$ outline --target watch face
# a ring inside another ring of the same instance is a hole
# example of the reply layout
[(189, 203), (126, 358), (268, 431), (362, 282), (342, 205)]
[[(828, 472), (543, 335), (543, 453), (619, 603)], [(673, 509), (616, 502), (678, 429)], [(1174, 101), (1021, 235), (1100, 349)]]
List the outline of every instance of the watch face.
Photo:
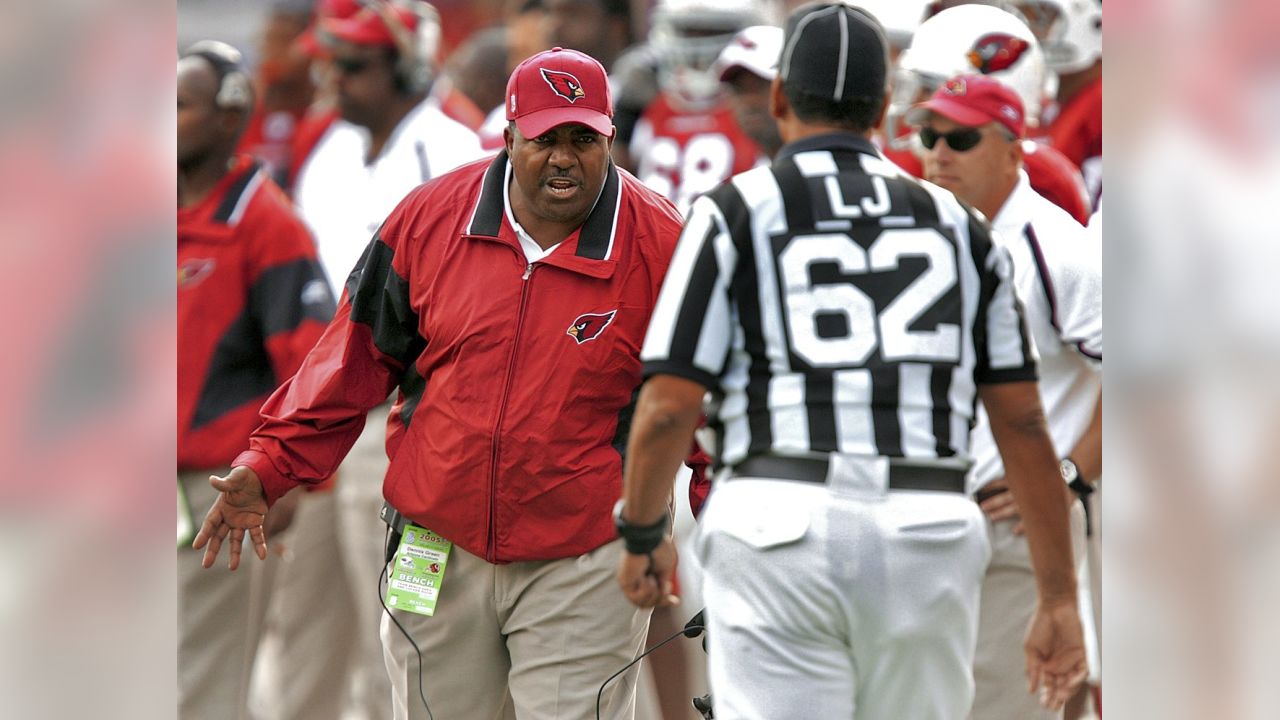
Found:
[(1060, 473), (1064, 481), (1069, 483), (1077, 479), (1079, 475), (1078, 470), (1074, 463), (1068, 459), (1064, 459), (1060, 461)]

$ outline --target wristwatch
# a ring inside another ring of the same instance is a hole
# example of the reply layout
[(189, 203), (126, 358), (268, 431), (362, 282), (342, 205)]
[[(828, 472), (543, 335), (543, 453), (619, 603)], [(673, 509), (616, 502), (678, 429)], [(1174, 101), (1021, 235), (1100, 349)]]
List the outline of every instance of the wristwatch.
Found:
[(1062, 478), (1075, 493), (1084, 501), (1095, 489), (1092, 484), (1081, 476), (1077, 467), (1073, 460), (1068, 457), (1060, 460), (1059, 468)]
[(1072, 459), (1068, 457), (1060, 460), (1060, 472), (1063, 479), (1081, 502), (1084, 510), (1086, 536), (1092, 536), (1092, 520), (1090, 508), (1089, 497), (1096, 489), (1093, 484), (1081, 476), (1076, 465)]
[(664, 512), (658, 521), (650, 525), (644, 526), (633, 525), (623, 518), (624, 501), (619, 499), (613, 509), (613, 516), (614, 524), (619, 536), (623, 538), (626, 550), (629, 554), (645, 555), (650, 553), (660, 545), (665, 536), (669, 518), (668, 513)]

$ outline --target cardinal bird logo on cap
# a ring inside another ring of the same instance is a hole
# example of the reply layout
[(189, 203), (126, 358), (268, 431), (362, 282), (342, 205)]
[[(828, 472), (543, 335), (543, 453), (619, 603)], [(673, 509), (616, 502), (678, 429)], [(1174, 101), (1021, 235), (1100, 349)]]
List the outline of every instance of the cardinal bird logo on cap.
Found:
[(1022, 39), (1003, 33), (990, 33), (980, 37), (966, 55), (969, 63), (983, 75), (1004, 70), (1014, 65), (1029, 47), (1029, 43)]
[(602, 332), (613, 320), (617, 311), (612, 310), (606, 313), (586, 313), (579, 316), (573, 321), (565, 332), (573, 338), (578, 345), (597, 338)]
[(947, 94), (955, 96), (964, 96), (967, 92), (967, 84), (963, 78), (954, 78), (947, 81), (944, 85), (944, 90)]
[(540, 68), (540, 72), (543, 78), (557, 95), (566, 99), (572, 103), (586, 94), (582, 87), (581, 82), (571, 73)]

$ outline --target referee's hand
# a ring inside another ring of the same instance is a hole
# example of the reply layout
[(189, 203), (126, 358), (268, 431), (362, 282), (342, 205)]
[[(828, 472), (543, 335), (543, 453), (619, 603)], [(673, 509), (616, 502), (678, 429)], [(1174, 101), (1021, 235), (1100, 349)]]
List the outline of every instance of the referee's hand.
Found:
[(650, 555), (639, 555), (623, 552), (618, 573), (618, 580), (621, 588), (628, 599), (634, 604), (640, 607), (661, 607), (677, 605), (680, 601), (672, 592), (677, 553), (671, 538), (667, 537)]
[(1026, 655), (1026, 672), (1031, 693), (1039, 692), (1041, 705), (1050, 710), (1061, 709), (1086, 677), (1088, 669), (1078, 606), (1073, 598), (1055, 602), (1038, 604), (1027, 633), (1024, 647)]

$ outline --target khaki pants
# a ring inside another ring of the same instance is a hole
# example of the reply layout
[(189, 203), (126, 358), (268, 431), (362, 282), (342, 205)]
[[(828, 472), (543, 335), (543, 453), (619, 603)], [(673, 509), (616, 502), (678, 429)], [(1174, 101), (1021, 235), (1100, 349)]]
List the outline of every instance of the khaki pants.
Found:
[[(422, 686), (435, 720), (486, 720), (510, 716), (511, 707), (519, 720), (590, 720), (595, 718), (595, 698), (602, 682), (639, 654), (647, 632), (649, 612), (630, 605), (616, 584), (615, 576), (623, 545), (619, 539), (577, 558), (493, 565), (456, 547), (451, 552), (434, 617), (394, 610), (393, 615), (414, 639), (422, 653)], [(428, 718), (419, 695), (418, 655), (386, 614), (380, 626), (386, 663), (392, 678), (395, 720)], [(623, 720), (633, 718), (638, 665), (604, 689), (600, 718)]]
[(278, 678), (264, 694), (273, 717), (339, 720), (350, 708), (359, 717), (382, 720), (391, 714), (391, 692), (378, 635), (381, 609), (377, 596), (385, 528), (378, 515), (382, 502), (382, 485), (388, 463), (385, 451), (386, 421), (389, 403), (370, 411), (365, 429), (342, 464), (333, 491), (304, 494), (285, 540), (288, 553), (277, 576), (270, 624), (278, 641)]
[[(992, 558), (983, 581), (977, 647), (974, 664), (975, 696), (971, 720), (1056, 720), (1063, 717), (1062, 711), (1047, 711), (1039, 705), (1037, 697), (1027, 692), (1023, 643), (1038, 598), (1026, 537), (1013, 534), (1014, 520), (991, 523), (988, 519), (986, 523), (992, 549)], [(1078, 502), (1072, 505), (1070, 520), (1074, 557), (1078, 570), (1086, 563), (1084, 507)], [(1087, 631), (1092, 628), (1090, 623), (1085, 625)]]
[(286, 552), (274, 577), (269, 625), (277, 653), (272, 657), (275, 673), (261, 694), (266, 704), (265, 715), (275, 718), (307, 718), (311, 720), (338, 720), (343, 714), (354, 666), (352, 650), (355, 638), (353, 601), (341, 565), (335, 519), (335, 498), (333, 492), (306, 493), (302, 492), (293, 521), (282, 539)]
[[(206, 570), (201, 567), (203, 552), (184, 547), (177, 549), (178, 617), (178, 717), (183, 720), (242, 720), (249, 717), (248, 706), (249, 685), (268, 604), (269, 588), (276, 558), (269, 556), (266, 562), (260, 562), (246, 542), (240, 568), (233, 572), (226, 569), (227, 547), (222, 548), (217, 566)], [(182, 472), (178, 477), (188, 500), (195, 523), (200, 524), (218, 494), (207, 482), (210, 474), (226, 475), (227, 468)]]

